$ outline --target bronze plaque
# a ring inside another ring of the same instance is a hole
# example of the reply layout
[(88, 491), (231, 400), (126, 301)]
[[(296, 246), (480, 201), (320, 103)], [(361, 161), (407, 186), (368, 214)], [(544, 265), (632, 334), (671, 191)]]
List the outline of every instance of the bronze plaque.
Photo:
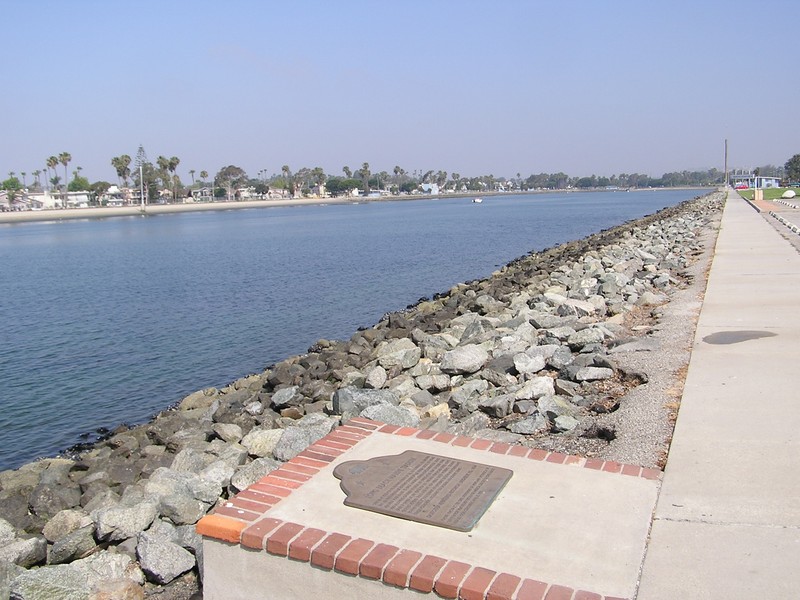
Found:
[(410, 450), (398, 455), (377, 457), (362, 461), (348, 461), (337, 466), (332, 473), (341, 481), (341, 488), (346, 493), (345, 505), (405, 519), (464, 532), (471, 531), (513, 474), (511, 470), (473, 462)]

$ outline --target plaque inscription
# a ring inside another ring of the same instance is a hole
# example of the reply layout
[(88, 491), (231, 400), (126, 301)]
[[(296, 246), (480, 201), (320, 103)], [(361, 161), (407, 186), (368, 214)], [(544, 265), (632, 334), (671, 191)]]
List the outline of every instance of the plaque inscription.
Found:
[(376, 457), (363, 461), (348, 461), (337, 466), (332, 473), (341, 481), (341, 488), (346, 493), (345, 505), (405, 519), (465, 532), (472, 529), (514, 473), (510, 469), (409, 450), (397, 455)]

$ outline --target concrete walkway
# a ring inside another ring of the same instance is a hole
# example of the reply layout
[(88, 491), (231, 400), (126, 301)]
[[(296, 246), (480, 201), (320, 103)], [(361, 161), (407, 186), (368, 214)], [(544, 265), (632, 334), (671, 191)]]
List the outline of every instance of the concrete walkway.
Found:
[(697, 331), (680, 411), (658, 501), (636, 600), (705, 599), (800, 599), (800, 351), (800, 253), (750, 205), (732, 191), (728, 196)]

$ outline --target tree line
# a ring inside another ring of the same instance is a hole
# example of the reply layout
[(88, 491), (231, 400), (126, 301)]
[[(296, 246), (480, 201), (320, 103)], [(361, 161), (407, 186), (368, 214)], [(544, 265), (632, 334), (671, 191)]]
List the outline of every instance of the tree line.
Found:
[[(212, 176), (208, 170), (188, 169), (191, 182), (183, 181), (177, 172), (181, 160), (176, 156), (159, 155), (154, 162), (149, 160), (143, 147), (139, 146), (134, 159), (125, 153), (111, 158), (110, 164), (116, 174), (118, 187), (142, 190), (148, 201), (175, 202), (200, 194), (218, 199), (237, 200), (245, 188), (252, 196), (263, 197), (271, 193), (292, 197), (311, 196), (323, 189), (333, 196), (347, 195), (358, 189), (360, 194), (376, 192), (398, 195), (437, 190), (442, 193), (479, 193), (495, 191), (519, 191), (573, 189), (631, 188), (721, 185), (726, 175), (717, 169), (671, 172), (655, 177), (638, 173), (622, 173), (609, 176), (571, 176), (563, 172), (534, 174), (524, 177), (518, 172), (515, 177), (496, 177), (492, 174), (467, 177), (459, 173), (440, 170), (408, 171), (397, 164), (391, 171), (373, 171), (367, 161), (355, 170), (343, 165), (341, 174), (328, 174), (320, 167), (303, 167), (295, 170), (284, 164), (278, 172), (270, 174), (264, 168), (254, 177), (236, 165), (225, 166)], [(112, 187), (112, 183), (104, 180), (91, 182), (81, 174), (82, 167), (76, 167), (69, 178), (68, 166), (73, 160), (69, 152), (63, 152), (46, 158), (43, 168), (30, 171), (32, 179), (29, 185), (27, 172), (20, 172), (21, 180), (14, 171), (0, 185), (12, 198), (24, 191), (63, 194), (69, 191), (89, 191), (98, 199)], [(794, 156), (782, 167), (767, 165), (755, 169), (760, 174), (800, 180), (800, 154)]]

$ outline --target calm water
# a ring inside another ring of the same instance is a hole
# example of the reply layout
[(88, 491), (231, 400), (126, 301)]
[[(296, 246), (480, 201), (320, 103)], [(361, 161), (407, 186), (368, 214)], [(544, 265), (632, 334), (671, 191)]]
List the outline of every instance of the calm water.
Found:
[(34, 458), (55, 453), (79, 441), (80, 434), (124, 423), (140, 423), (196, 389), (223, 385), (291, 355), (303, 352), (319, 338), (346, 339), (360, 326), (374, 325), (383, 315), (466, 280), (481, 278), (518, 256), (592, 233), (696, 196), (697, 191), (619, 192), (486, 197), (481, 205), (466, 199), (431, 200), (210, 212), (94, 220), (0, 225), (0, 432), (0, 469), (15, 467)]

